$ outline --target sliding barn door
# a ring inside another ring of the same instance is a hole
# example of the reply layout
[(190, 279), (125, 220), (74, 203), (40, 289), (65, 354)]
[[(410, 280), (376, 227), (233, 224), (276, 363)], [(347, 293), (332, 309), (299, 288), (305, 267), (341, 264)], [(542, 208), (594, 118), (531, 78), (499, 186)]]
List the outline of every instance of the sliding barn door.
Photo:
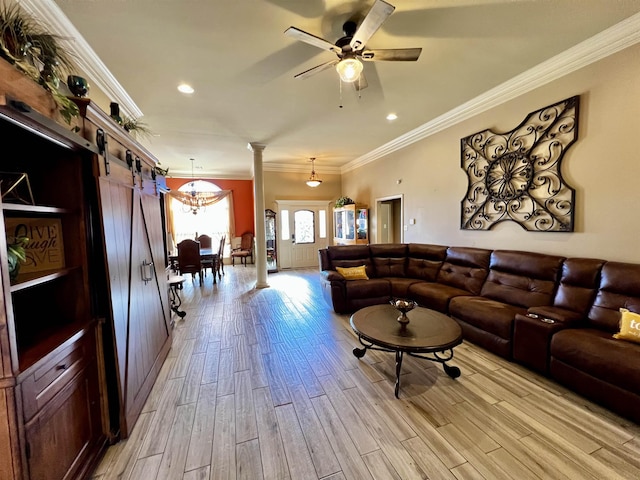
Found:
[(105, 247), (109, 280), (114, 346), (118, 379), (118, 390), (120, 402), (120, 429), (123, 437), (127, 437), (137, 419), (171, 345), (171, 335), (168, 299), (164, 269), (164, 253), (160, 201), (156, 196), (144, 194), (137, 188), (101, 176), (99, 183)]

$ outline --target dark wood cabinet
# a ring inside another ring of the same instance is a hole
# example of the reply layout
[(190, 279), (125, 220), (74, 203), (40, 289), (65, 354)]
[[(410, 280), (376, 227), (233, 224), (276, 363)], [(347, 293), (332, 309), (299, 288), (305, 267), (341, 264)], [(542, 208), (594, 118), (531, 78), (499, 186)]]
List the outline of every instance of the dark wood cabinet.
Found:
[[(0, 135), (3, 140), (3, 152), (0, 158), (0, 230), (0, 280), (2, 291), (0, 300), (0, 479), (70, 479), (86, 477), (98, 458), (107, 441), (102, 396), (105, 387), (101, 370), (100, 322), (95, 307), (93, 283), (97, 258), (91, 235), (94, 225), (90, 213), (91, 199), (95, 197), (94, 174), (95, 151), (87, 141), (47, 115), (53, 115), (50, 96), (36, 84), (20, 81), (20, 89), (9, 83), (17, 80), (11, 67), (0, 62)], [(8, 248), (16, 235), (29, 238), (26, 248), (27, 260), (15, 278), (9, 273)]]
[[(69, 478), (81, 478), (87, 475), (92, 464), (90, 461), (92, 453), (100, 450), (100, 441), (103, 437), (100, 404), (100, 391), (97, 359), (95, 353), (95, 336), (92, 328), (73, 339), (43, 365), (42, 371), (37, 371), (30, 375), (29, 387), (23, 382), (23, 401), (25, 416), (33, 414), (31, 418), (25, 420), (26, 457), (31, 480), (45, 480)], [(33, 405), (38, 404), (38, 409), (27, 409), (27, 405)]]
[[(156, 159), (90, 101), (78, 100), (82, 113), (75, 130), (58, 120), (51, 96), (34, 82), (27, 81), (0, 58), (0, 138), (4, 139), (0, 159), (0, 244), (0, 480), (67, 480), (88, 478), (107, 443), (129, 435), (171, 346), (169, 295), (165, 271), (166, 263), (163, 199), (155, 172)], [(22, 266), (16, 278), (10, 277), (8, 257), (9, 244), (16, 235), (28, 237), (28, 262)], [(22, 178), (19, 188), (11, 189), (15, 178)]]

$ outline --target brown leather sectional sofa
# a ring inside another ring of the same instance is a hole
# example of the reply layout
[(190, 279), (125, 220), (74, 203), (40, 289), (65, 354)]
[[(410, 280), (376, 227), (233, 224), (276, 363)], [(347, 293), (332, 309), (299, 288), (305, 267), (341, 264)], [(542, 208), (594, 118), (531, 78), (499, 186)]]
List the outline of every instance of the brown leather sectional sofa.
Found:
[[(373, 244), (349, 246), (331, 246), (319, 251), (322, 284), (326, 299), (337, 313), (351, 313), (363, 307), (387, 302), (393, 297), (412, 299), (422, 306), (446, 313), (459, 322), (465, 339), (507, 359), (513, 360), (550, 377), (581, 394), (640, 424), (640, 344), (614, 339), (611, 334), (617, 333), (621, 307), (640, 314), (640, 265), (582, 258), (572, 258), (528, 252), (419, 244)], [(363, 266), (369, 279), (347, 281), (335, 268)]]

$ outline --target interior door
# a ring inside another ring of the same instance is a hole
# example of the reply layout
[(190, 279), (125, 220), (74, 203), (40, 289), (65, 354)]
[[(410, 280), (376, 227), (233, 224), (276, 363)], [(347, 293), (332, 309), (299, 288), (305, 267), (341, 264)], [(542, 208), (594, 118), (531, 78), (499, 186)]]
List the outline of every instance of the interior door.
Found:
[(403, 208), (403, 195), (396, 197), (391, 197), (381, 198), (376, 200), (376, 233), (377, 243), (401, 243), (404, 241)]
[(329, 201), (320, 202), (314, 201), (299, 201), (297, 202), (278, 202), (280, 218), (279, 227), (280, 252), (279, 257), (280, 268), (293, 268), (318, 267), (318, 250), (328, 245), (328, 237)]

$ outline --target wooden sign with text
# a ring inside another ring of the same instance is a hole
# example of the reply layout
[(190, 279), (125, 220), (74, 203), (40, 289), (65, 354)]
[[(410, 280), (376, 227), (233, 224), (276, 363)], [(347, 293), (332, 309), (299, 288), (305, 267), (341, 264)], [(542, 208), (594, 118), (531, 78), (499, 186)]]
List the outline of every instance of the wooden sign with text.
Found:
[(61, 220), (56, 218), (5, 218), (6, 235), (10, 242), (12, 237), (28, 237), (29, 241), (25, 249), (27, 259), (20, 267), (20, 274), (60, 269), (65, 267)]

